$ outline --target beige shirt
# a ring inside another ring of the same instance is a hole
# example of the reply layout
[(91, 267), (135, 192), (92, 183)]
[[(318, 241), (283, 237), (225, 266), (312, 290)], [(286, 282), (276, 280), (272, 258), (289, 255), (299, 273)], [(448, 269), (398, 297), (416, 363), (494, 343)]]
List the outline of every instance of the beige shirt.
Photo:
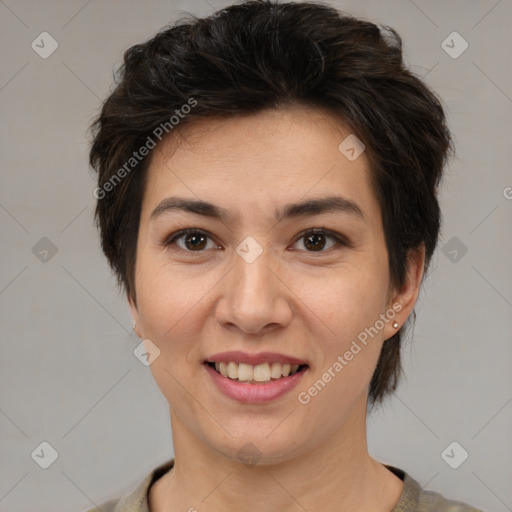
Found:
[[(391, 466), (385, 466), (404, 482), (403, 491), (397, 503), (391, 512), (483, 512), (480, 510), (461, 502), (447, 499), (435, 492), (423, 490), (420, 484), (403, 471)], [(149, 512), (148, 501), (148, 495), (151, 485), (174, 466), (174, 458), (150, 472), (140, 484), (132, 491), (120, 498), (103, 503), (99, 508), (91, 509), (87, 512)]]

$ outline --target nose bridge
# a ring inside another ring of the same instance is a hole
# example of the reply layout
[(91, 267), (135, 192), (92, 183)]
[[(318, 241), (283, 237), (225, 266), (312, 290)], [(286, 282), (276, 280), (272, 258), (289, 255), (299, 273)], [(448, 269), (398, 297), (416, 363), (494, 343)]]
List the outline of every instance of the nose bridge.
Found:
[(255, 296), (261, 296), (262, 299), (268, 300), (273, 293), (271, 279), (272, 273), (270, 269), (271, 263), (268, 251), (264, 251), (252, 261), (244, 259), (244, 257), (237, 255), (235, 259), (234, 278), (233, 289), (240, 298), (246, 297), (251, 300)]
[(275, 264), (270, 250), (261, 250), (259, 254), (251, 253), (255, 247), (244, 252), (242, 243), (234, 255), (233, 268), (223, 293), (222, 302), (219, 306), (218, 317), (220, 322), (225, 323), (236, 324), (242, 331), (254, 333), (261, 331), (270, 324), (285, 324), (289, 321), (291, 314), (285, 288), (275, 274)]

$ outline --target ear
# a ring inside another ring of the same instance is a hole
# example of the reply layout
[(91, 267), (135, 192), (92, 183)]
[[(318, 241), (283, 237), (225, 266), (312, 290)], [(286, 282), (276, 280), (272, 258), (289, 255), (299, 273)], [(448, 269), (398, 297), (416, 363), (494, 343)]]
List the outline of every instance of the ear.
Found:
[[(391, 300), (388, 305), (390, 311), (394, 311), (395, 315), (391, 322), (387, 322), (384, 332), (384, 339), (387, 339), (394, 335), (403, 325), (412, 312), (418, 298), (424, 271), (425, 259), (425, 246), (423, 244), (417, 248), (410, 250), (407, 257), (407, 267), (405, 280), (402, 286), (391, 293)], [(393, 327), (394, 322), (398, 322), (398, 328)]]
[(140, 317), (138, 311), (138, 310), (135, 299), (129, 295), (127, 295), (127, 298), (134, 324), (135, 324), (133, 329), (137, 336), (142, 339), (143, 337), (141, 332)]

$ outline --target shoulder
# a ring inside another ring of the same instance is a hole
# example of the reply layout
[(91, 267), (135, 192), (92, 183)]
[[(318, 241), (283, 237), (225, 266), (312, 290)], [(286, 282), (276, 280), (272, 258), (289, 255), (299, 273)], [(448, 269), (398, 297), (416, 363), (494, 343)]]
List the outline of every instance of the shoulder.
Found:
[(114, 499), (101, 504), (96, 507), (92, 509), (87, 510), (87, 512), (116, 512), (116, 507), (120, 500), (118, 499)]
[(100, 504), (91, 509), (87, 510), (87, 512), (149, 512), (146, 494), (149, 487), (149, 481), (146, 477), (135, 489), (119, 498), (110, 500)]
[(105, 502), (90, 509), (86, 512), (149, 512), (148, 501), (148, 493), (152, 484), (173, 467), (174, 459), (171, 459), (150, 472), (134, 489), (121, 497), (117, 499), (113, 499)]
[(127, 494), (117, 499), (113, 499), (100, 504), (91, 509), (87, 510), (87, 512), (149, 512), (145, 490), (139, 485), (136, 489)]
[(437, 492), (431, 491), (426, 491), (422, 490), (419, 497), (419, 504), (418, 511), (425, 512), (484, 512), (464, 502), (463, 502), (446, 498)]
[(396, 474), (401, 477), (404, 483), (402, 495), (392, 512), (483, 512), (483, 511), (466, 503), (457, 500), (449, 499), (434, 491), (424, 490), (418, 482), (405, 472), (396, 468), (391, 469), (391, 467), (386, 466)]

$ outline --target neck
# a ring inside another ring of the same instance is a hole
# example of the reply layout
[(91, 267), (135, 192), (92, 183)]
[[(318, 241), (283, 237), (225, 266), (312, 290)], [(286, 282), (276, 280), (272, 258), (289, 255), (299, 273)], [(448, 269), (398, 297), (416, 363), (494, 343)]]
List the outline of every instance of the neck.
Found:
[(174, 468), (152, 487), (150, 495), (151, 512), (182, 510), (207, 510), (211, 512), (223, 512), (249, 509), (253, 512), (321, 510), (325, 512), (362, 510), (380, 512), (390, 511), (398, 500), (402, 491), (402, 481), (368, 455), (366, 435), (366, 401), (360, 401), (342, 429), (321, 441), (314, 439), (314, 445), (293, 457), (273, 463), (246, 465), (236, 458), (236, 450), (232, 458), (213, 450), (195, 435), (176, 417), (171, 414), (171, 419), (175, 452)]

